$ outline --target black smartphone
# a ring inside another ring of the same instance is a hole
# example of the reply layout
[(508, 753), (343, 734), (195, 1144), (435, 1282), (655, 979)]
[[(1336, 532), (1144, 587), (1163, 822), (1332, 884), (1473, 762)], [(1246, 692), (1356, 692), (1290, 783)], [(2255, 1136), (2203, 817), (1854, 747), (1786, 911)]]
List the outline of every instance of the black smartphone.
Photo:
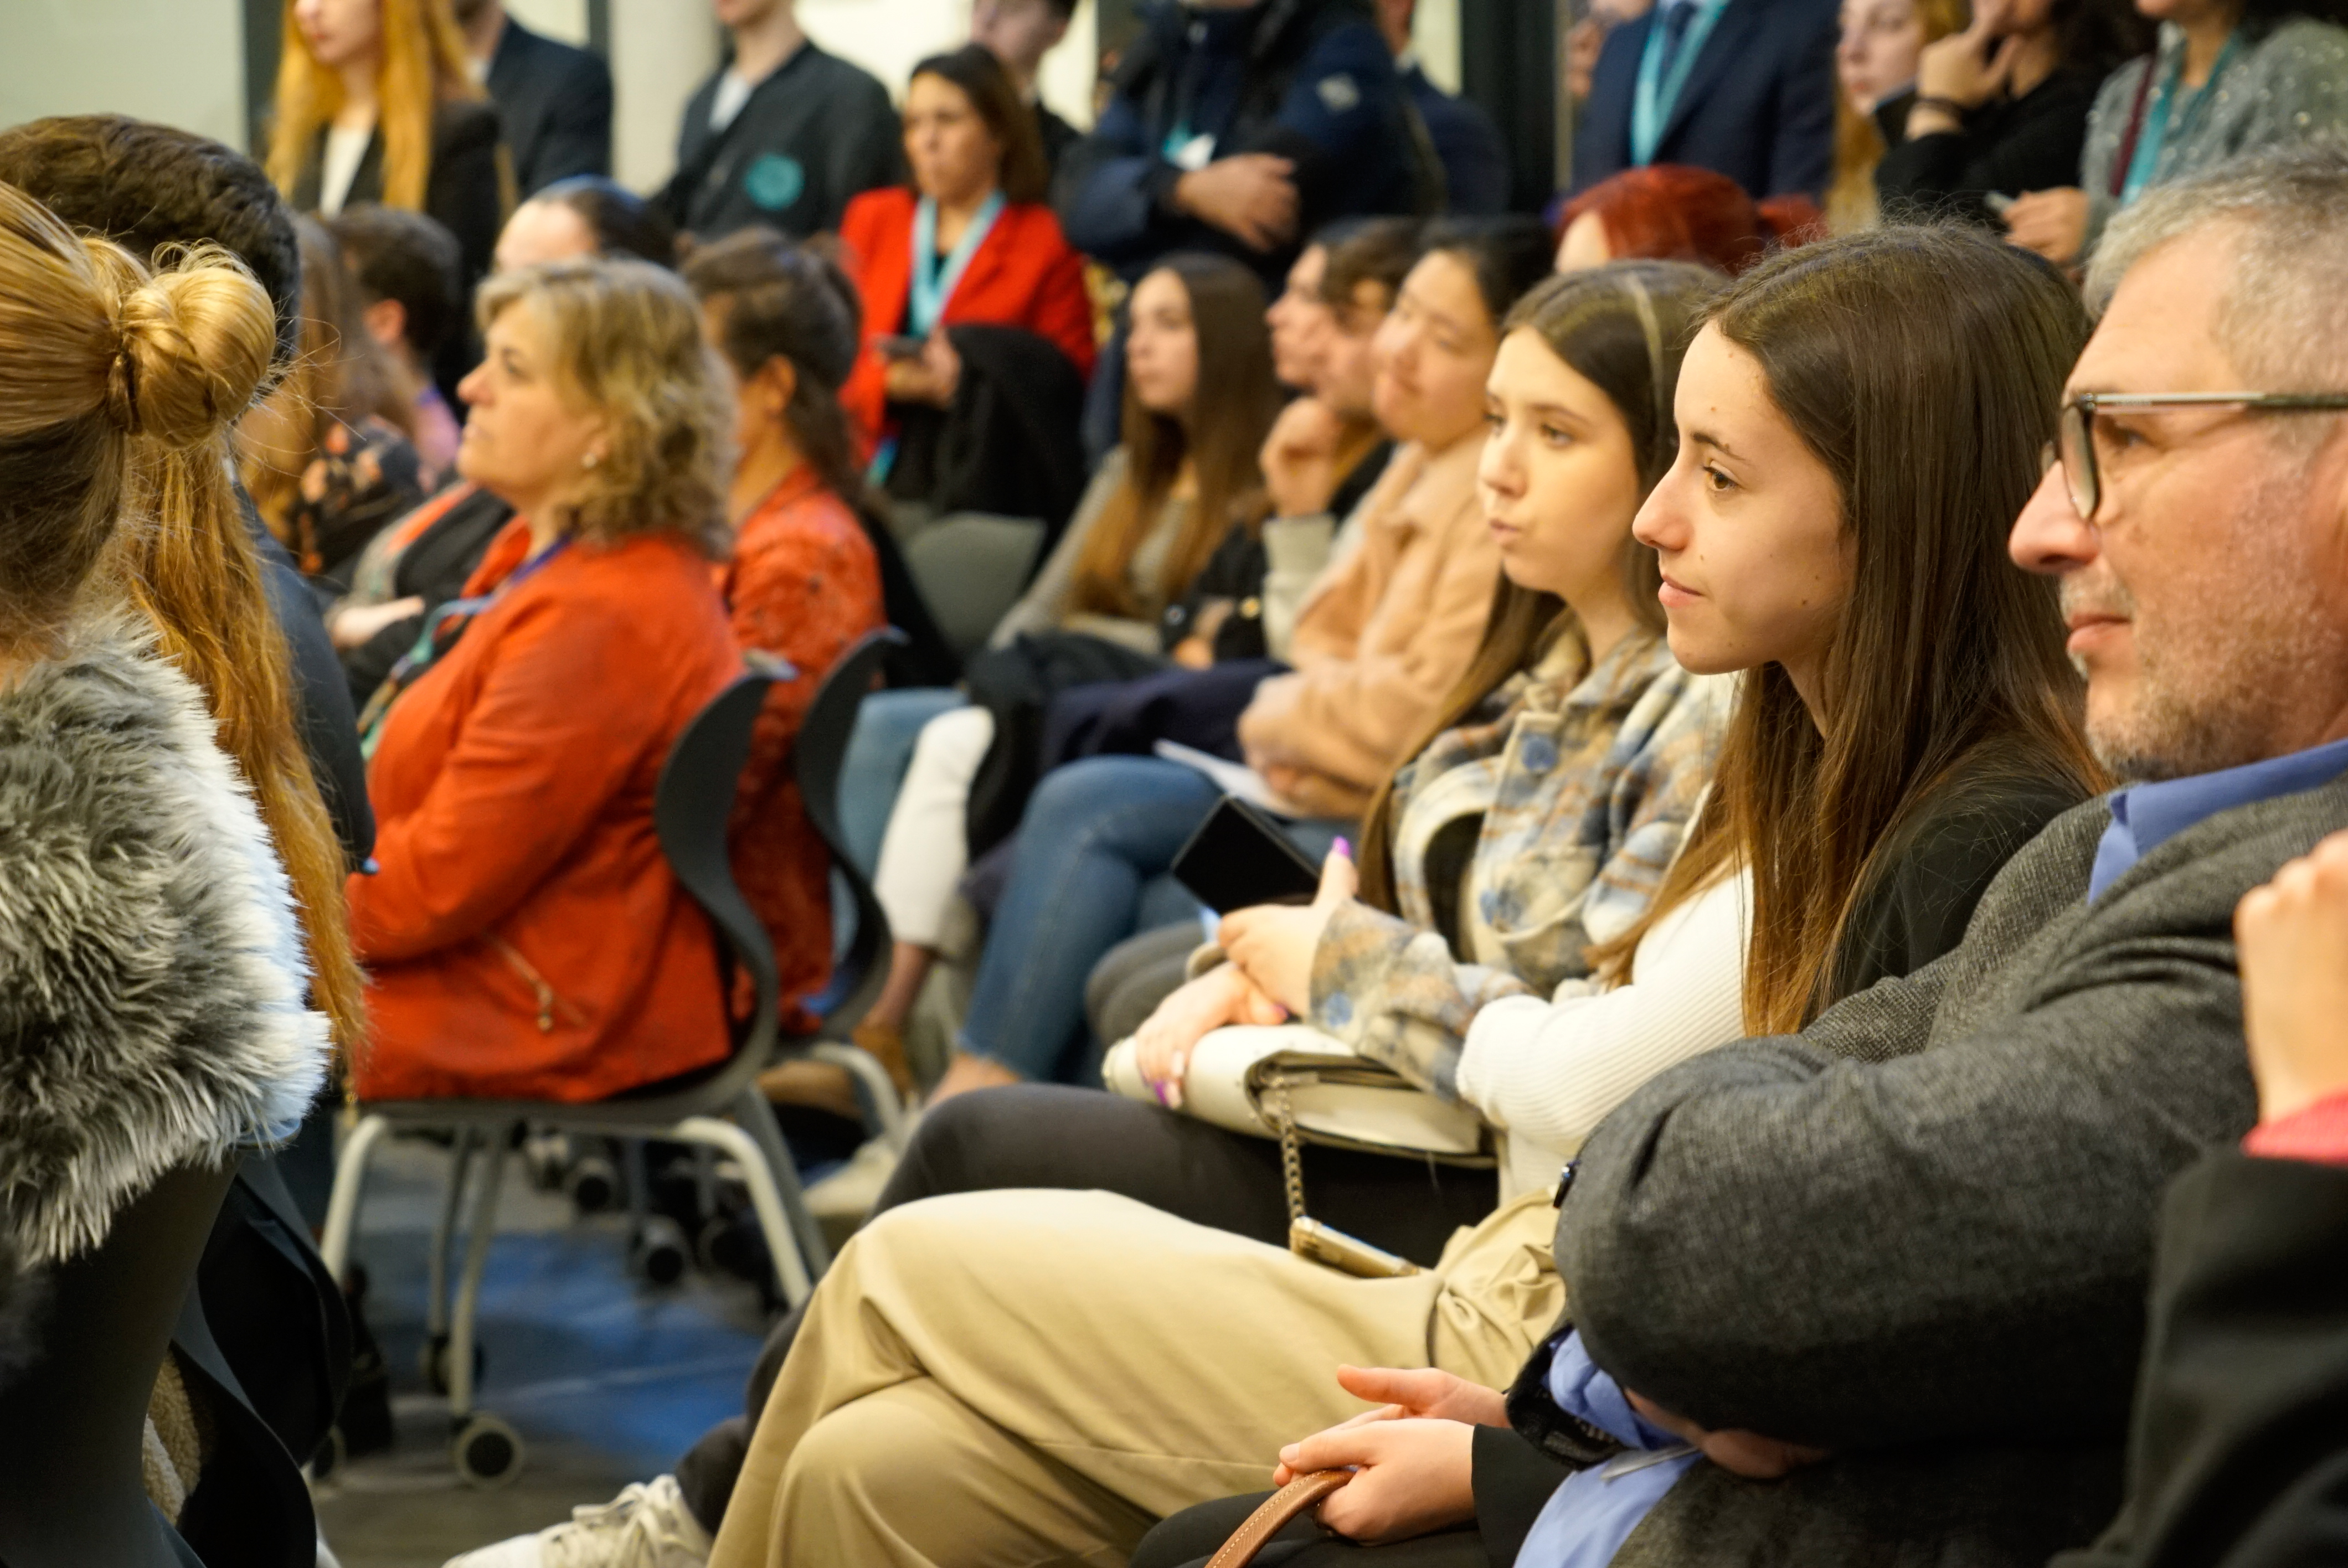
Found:
[(1170, 866), (1175, 878), (1218, 915), (1262, 904), (1310, 902), (1319, 887), (1320, 868), (1302, 852), (1268, 815), (1235, 797), (1225, 794), (1180, 850)]
[(891, 334), (878, 337), (874, 340), (874, 348), (882, 357), (896, 360), (920, 359), (924, 351), (926, 340), (919, 336), (901, 334)]

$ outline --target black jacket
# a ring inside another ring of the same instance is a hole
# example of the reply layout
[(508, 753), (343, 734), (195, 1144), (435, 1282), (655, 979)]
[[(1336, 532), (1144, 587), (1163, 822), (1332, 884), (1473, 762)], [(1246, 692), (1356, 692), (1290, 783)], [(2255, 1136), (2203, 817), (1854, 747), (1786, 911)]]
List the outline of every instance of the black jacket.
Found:
[(2312, 1568), (2348, 1562), (2348, 1168), (2247, 1156), (2230, 1149), (2213, 1152), (2175, 1182), (2164, 1204), (2151, 1299), (2150, 1325), (2129, 1446), (2127, 1498), (2116, 1522), (2093, 1549), (2056, 1558), (2055, 1568)]
[(485, 86), (499, 112), (519, 197), (523, 199), (557, 180), (578, 175), (607, 176), (611, 170), (613, 92), (610, 67), (600, 56), (536, 34), (509, 16), (490, 62)]
[[(497, 107), (486, 101), (448, 100), (435, 108), (431, 154), (423, 211), (448, 229), (458, 241), (466, 293), (489, 271), (505, 213), (504, 192), (499, 164), (501, 123)], [(384, 142), (379, 131), (370, 141), (345, 197), (345, 207), (384, 200)], [(326, 128), (322, 126), (291, 191), (293, 203), (300, 210), (315, 212), (320, 203)]]
[(683, 114), (675, 174), (654, 200), (676, 227), (705, 242), (754, 224), (768, 225), (796, 238), (837, 230), (848, 201), (861, 191), (904, 181), (901, 120), (884, 87), (866, 72), (808, 42), (754, 87), (747, 102), (723, 130), (711, 131), (709, 116), (725, 72), (715, 74), (693, 95)]
[(265, 596), (289, 650), (304, 746), (349, 866), (358, 867), (373, 853), (375, 826), (366, 789), (366, 764), (359, 747), (354, 707), (335, 650), (321, 620), (317, 601), (283, 545), (264, 527), (251, 498), (241, 485), (236, 488), (246, 528), (262, 565)]
[(1080, 497), (1088, 480), (1078, 431), (1085, 395), (1085, 381), (1060, 348), (1035, 333), (1012, 326), (970, 323), (945, 329), (963, 367), (952, 407), (942, 411), (918, 405), (893, 405), (900, 443), (885, 487), (893, 498), (923, 502), (938, 516), (964, 510), (1042, 520), (1047, 530), (1037, 559), (1050, 552)]
[(400, 658), (414, 647), (427, 619), (447, 602), (459, 597), (489, 545), (515, 514), (512, 507), (486, 491), (478, 490), (456, 502), (404, 548), (394, 566), (392, 598), (422, 598), (425, 610), (387, 626), (367, 641), (340, 653), (349, 702), (362, 710)]
[(2077, 185), (2088, 114), (2100, 86), (2101, 76), (2091, 71), (2059, 71), (2020, 98), (1994, 101), (1967, 115), (1962, 130), (1904, 139), (1893, 138), (1875, 173), (1879, 195), (1887, 216), (1955, 216), (1992, 225), (1996, 218), (1982, 199), (1989, 192), (2012, 197), (2026, 191)]

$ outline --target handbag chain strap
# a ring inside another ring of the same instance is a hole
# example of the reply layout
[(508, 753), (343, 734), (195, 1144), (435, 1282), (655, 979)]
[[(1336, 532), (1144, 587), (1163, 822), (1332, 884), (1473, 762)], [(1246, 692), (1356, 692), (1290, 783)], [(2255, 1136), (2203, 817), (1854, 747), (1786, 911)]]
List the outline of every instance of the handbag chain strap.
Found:
[(1264, 1097), (1269, 1117), (1279, 1138), (1289, 1215), (1292, 1222), (1306, 1217), (1302, 1173), (1300, 1143), (1290, 1102), (1288, 1079), (1282, 1074), (1273, 1073), (1267, 1076)]

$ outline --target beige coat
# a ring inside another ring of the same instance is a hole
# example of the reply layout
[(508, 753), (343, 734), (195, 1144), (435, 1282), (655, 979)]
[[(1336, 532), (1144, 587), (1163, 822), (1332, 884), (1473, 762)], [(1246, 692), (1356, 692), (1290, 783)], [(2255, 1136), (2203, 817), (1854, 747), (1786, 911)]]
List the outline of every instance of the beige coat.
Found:
[(1484, 441), (1480, 426), (1437, 453), (1413, 443), (1399, 449), (1361, 507), (1362, 538), (1304, 601), (1288, 654), (1295, 671), (1264, 681), (1241, 720), (1240, 734), (1248, 760), (1299, 804), (1326, 816), (1357, 816), (1373, 791), (1434, 721), (1442, 700), (1464, 673), (1481, 638), (1498, 579), (1498, 555), (1475, 495), (1475, 473)]

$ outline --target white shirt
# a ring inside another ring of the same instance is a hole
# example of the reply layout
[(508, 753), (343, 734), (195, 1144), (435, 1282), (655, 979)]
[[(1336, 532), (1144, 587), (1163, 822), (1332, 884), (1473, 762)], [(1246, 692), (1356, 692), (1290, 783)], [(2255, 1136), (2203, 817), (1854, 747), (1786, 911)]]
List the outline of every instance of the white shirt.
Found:
[(319, 210), (329, 219), (339, 214), (344, 208), (351, 185), (376, 132), (373, 126), (347, 128), (335, 126), (328, 130), (322, 168)]
[(756, 85), (730, 68), (721, 76), (710, 109), (709, 128), (713, 134), (724, 131), (746, 105)]

